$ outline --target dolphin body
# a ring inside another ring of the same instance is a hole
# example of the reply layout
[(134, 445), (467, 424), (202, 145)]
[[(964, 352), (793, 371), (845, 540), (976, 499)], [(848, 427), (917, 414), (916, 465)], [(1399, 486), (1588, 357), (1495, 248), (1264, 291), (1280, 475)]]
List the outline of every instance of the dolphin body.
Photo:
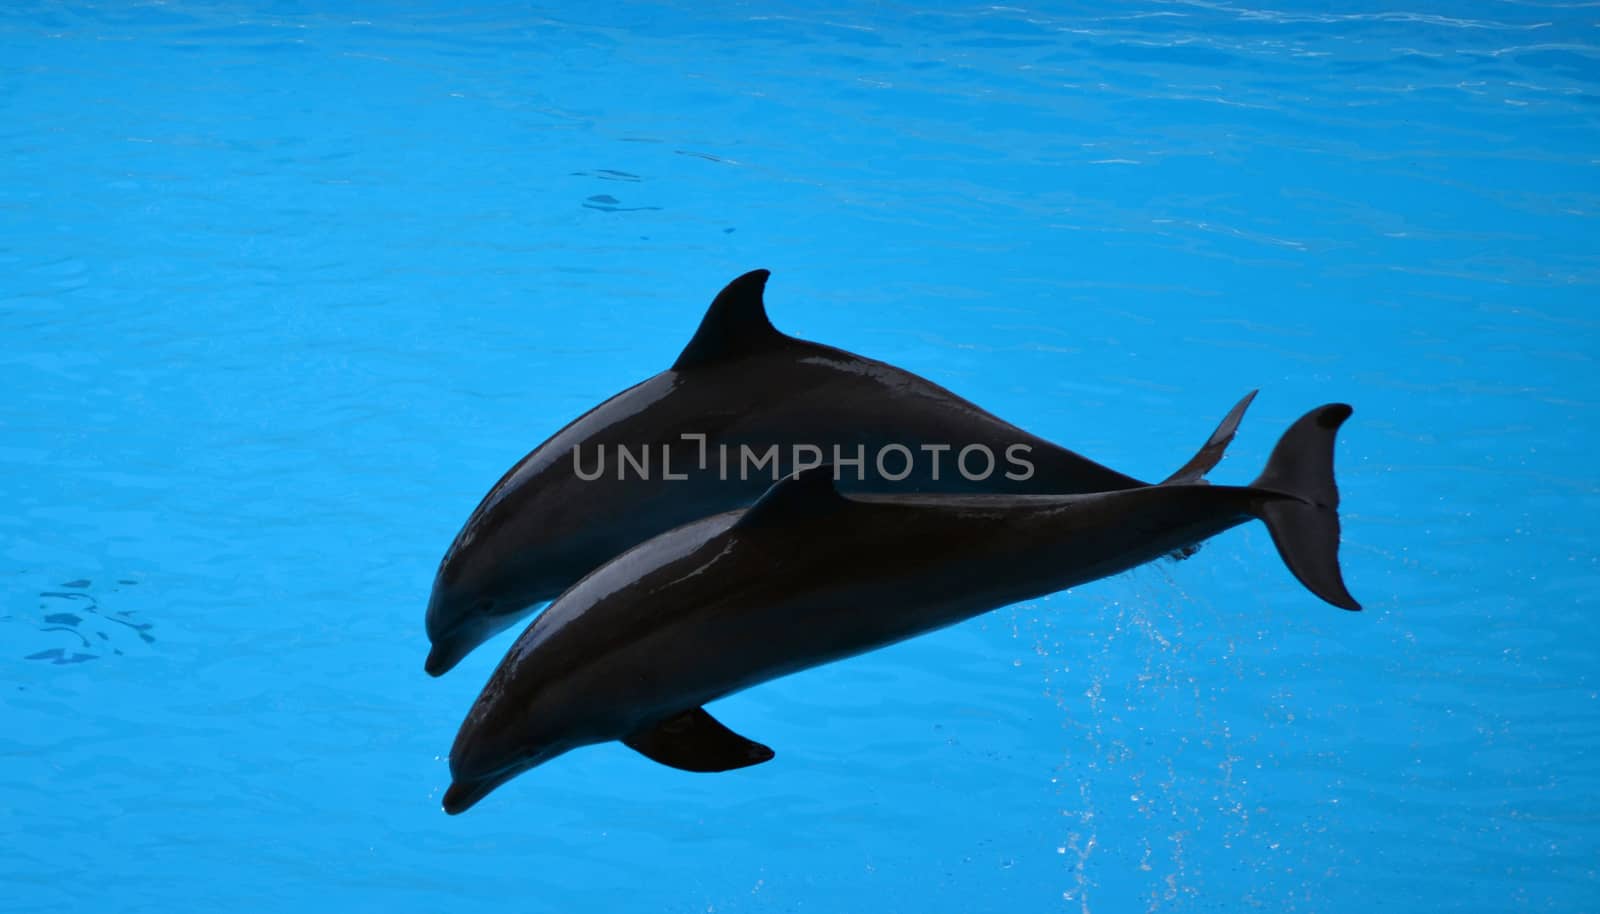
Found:
[(872, 650), (1014, 603), (1122, 572), (1255, 518), (1264, 521), (1287, 568), (1316, 596), (1346, 610), (1360, 609), (1344, 585), (1337, 558), (1339, 525), (1332, 459), (1336, 432), (1352, 409), (1338, 403), (1318, 408), (1294, 423), (1278, 442), (1261, 476), (1247, 487), (1211, 486), (1191, 468), (1160, 485), (1085, 495), (843, 495), (835, 488), (829, 467), (810, 469), (773, 487), (751, 508), (708, 517), (651, 539), (595, 570), (553, 603), (521, 635), (483, 689), (458, 732), (449, 760), (453, 782), (442, 799), (445, 812), (458, 814), (516, 775), (578, 747), (616, 739), (661, 764), (689, 771), (720, 772), (768, 761), (773, 750), (730, 731), (703, 710), (706, 703), (774, 678)]
[[(707, 515), (749, 506), (776, 480), (796, 470), (792, 445), (814, 445), (825, 461), (837, 445), (853, 456), (864, 447), (864, 472), (842, 474), (847, 490), (921, 492), (1081, 493), (1140, 487), (1146, 484), (1030, 434), (917, 375), (832, 347), (796, 339), (777, 331), (767, 318), (762, 295), (769, 273), (759, 269), (735, 279), (712, 302), (697, 331), (672, 367), (610, 398), (575, 420), (523, 458), (484, 497), (445, 553), (436, 574), (424, 622), (432, 646), (424, 668), (435, 677), (448, 671), (473, 649), (556, 596), (605, 561), (656, 535)], [(882, 476), (872, 455), (892, 444), (915, 450), (924, 445), (948, 445), (940, 471), (929, 453), (916, 453), (910, 477), (892, 481)], [(955, 466), (959, 451), (970, 444), (987, 447), (998, 465), (985, 479), (969, 480)], [(780, 465), (751, 473), (737, 463), (740, 445), (759, 452), (778, 444)], [(618, 444), (653, 461), (648, 474), (620, 463)], [(601, 478), (589, 482), (579, 476), (574, 451), (585, 473), (594, 473), (600, 453), (609, 461)], [(1016, 452), (1032, 465), (1031, 475), (1022, 480), (1020, 465), (1007, 461)], [(727, 473), (721, 472), (721, 445), (735, 449)], [(1218, 429), (1222, 446), (1233, 431)]]

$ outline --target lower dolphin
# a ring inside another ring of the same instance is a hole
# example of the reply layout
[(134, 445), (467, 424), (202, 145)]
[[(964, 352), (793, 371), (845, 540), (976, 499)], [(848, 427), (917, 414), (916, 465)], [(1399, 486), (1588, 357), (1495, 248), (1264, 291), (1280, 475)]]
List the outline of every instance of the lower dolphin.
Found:
[(1190, 466), (1159, 486), (1075, 496), (937, 495), (841, 495), (828, 467), (812, 469), (779, 483), (749, 510), (711, 516), (659, 536), (613, 559), (566, 592), (526, 629), (493, 674), (461, 726), (450, 754), (451, 784), (442, 801), (447, 813), (459, 814), (514, 776), (580, 746), (617, 740), (660, 763), (688, 771), (725, 771), (768, 761), (773, 750), (727, 730), (702, 708), (706, 703), (774, 678), (872, 650), (1011, 604), (1124, 571), (1253, 519), (1264, 521), (1285, 564), (1314, 595), (1347, 610), (1360, 608), (1343, 583), (1337, 557), (1339, 530), (1333, 456), (1336, 433), (1352, 409), (1336, 403), (1309, 412), (1283, 434), (1261, 475), (1249, 487), (1208, 486)]
[[(848, 490), (902, 493), (919, 492), (1079, 493), (1140, 487), (1144, 483), (1021, 430), (926, 379), (884, 363), (782, 334), (767, 319), (763, 297), (768, 272), (760, 269), (735, 279), (715, 298), (693, 338), (670, 368), (612, 397), (575, 420), (522, 459), (488, 492), (455, 537), (437, 571), (424, 622), (432, 646), (424, 668), (435, 677), (451, 669), (471, 650), (556, 596), (604, 561), (662, 532), (706, 516), (751, 505), (773, 482), (812, 460), (818, 463), (842, 453), (863, 463), (843, 480)], [(776, 446), (778, 458), (751, 473), (743, 454), (765, 455)], [(1224, 424), (1215, 451), (1196, 456), (1214, 462), (1233, 431)], [(956, 464), (965, 458), (973, 472), (974, 480)], [(623, 450), (641, 464), (624, 465)], [(797, 457), (795, 445), (815, 449)]]

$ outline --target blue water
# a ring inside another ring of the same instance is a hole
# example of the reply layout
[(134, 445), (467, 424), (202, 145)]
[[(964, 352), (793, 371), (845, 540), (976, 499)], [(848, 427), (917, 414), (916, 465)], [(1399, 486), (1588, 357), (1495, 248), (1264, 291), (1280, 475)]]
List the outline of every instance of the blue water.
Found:
[[(1596, 423), (1600, 423), (1600, 15), (1593, 3), (1396, 1), (1278, 6), (1144, 1), (1054, 9), (950, 4), (503, 5), (7, 3), (0, 13), (0, 871), (6, 911), (383, 911), (662, 912), (1587, 911), (1600, 909), (1600, 685), (1597, 681)], [(772, 764), (712, 778), (663, 769), (614, 744), (579, 751), (521, 777), (460, 818), (438, 810), (455, 726), (516, 631), (501, 635), (441, 681), (424, 677), (422, 612), (437, 560), (468, 512), (507, 466), (581, 410), (669, 364), (721, 284), (755, 266), (773, 269), (768, 304), (781, 329), (905, 366), (1063, 444), (1143, 478), (1176, 469), (1245, 390), (1263, 389), (1216, 480), (1248, 481), (1290, 419), (1328, 400), (1357, 407), (1339, 443), (1346, 576), (1366, 613), (1331, 610), (1294, 583), (1259, 525), (1228, 533), (1183, 564), (1159, 564), (732, 697), (714, 712), (779, 754)]]

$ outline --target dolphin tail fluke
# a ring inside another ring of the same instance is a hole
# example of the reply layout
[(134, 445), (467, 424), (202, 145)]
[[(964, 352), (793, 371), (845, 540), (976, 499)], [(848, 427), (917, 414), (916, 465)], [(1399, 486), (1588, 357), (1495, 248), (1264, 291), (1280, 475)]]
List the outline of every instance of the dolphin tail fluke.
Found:
[(1162, 482), (1162, 484), (1203, 484), (1205, 474), (1215, 467), (1234, 437), (1242, 417), (1256, 395), (1258, 391), (1251, 391), (1232, 408), (1198, 452), (1181, 468)]
[(1331, 404), (1317, 408), (1296, 421), (1281, 438), (1271, 453), (1264, 472), (1250, 486), (1263, 494), (1288, 497), (1265, 497), (1255, 503), (1254, 512), (1265, 522), (1283, 561), (1296, 578), (1317, 596), (1334, 606), (1353, 611), (1361, 608), (1345, 587), (1338, 561), (1340, 526), (1337, 510), (1339, 499), (1333, 472), (1334, 445), (1338, 429), (1354, 410), (1346, 404)]

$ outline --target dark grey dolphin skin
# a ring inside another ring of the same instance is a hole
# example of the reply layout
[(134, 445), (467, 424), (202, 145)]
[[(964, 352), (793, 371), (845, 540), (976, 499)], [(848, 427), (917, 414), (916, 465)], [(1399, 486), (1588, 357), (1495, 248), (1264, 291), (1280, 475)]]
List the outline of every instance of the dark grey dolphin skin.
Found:
[(1256, 518), (1265, 522), (1287, 568), (1316, 596), (1346, 610), (1360, 609), (1345, 587), (1337, 559), (1339, 528), (1333, 461), (1335, 434), (1352, 409), (1335, 403), (1307, 413), (1282, 436), (1259, 479), (1244, 487), (1209, 486), (1192, 470), (1156, 486), (1074, 496), (840, 494), (826, 466), (778, 483), (750, 509), (705, 518), (656, 537), (603, 565), (561, 596), (526, 629), (497, 669), (466, 716), (449, 755), (453, 782), (442, 800), (447, 813), (461, 813), (515, 775), (578, 747), (616, 739), (661, 764), (689, 771), (725, 771), (772, 759), (773, 750), (728, 731), (704, 710), (703, 704), (774, 678), (888, 645), (1014, 603), (1122, 572)]
[[(1140, 487), (1144, 483), (1030, 434), (919, 376), (842, 350), (789, 337), (772, 328), (762, 298), (769, 272), (758, 270), (735, 279), (715, 298), (692, 340), (670, 368), (612, 397), (566, 426), (517, 463), (486, 495), (458, 534), (439, 565), (426, 614), (426, 628), (432, 647), (424, 668), (435, 677), (451, 669), (471, 650), (557, 595), (603, 562), (651, 537), (692, 520), (752, 504), (773, 482), (793, 471), (792, 445), (815, 445), (831, 461), (833, 447), (866, 448), (865, 481), (847, 470), (842, 485), (847, 491), (920, 492), (1080, 493)], [(938, 480), (932, 459), (917, 453), (912, 475), (896, 483), (882, 477), (871, 455), (893, 443), (915, 450), (924, 445), (949, 445)], [(734, 462), (723, 479), (717, 446), (749, 446), (757, 452), (779, 444), (781, 464), (741, 479)], [(981, 481), (967, 480), (953, 465), (961, 448), (975, 444), (987, 447), (998, 465)], [(615, 446), (646, 447), (653, 462), (648, 477), (629, 467), (621, 480)], [(577, 475), (575, 448), (586, 472), (594, 472), (600, 452), (609, 458), (603, 477), (588, 482)], [(1015, 444), (1034, 469), (1028, 479), (1006, 457)], [(661, 454), (665, 447), (671, 472), (688, 478), (667, 480)]]

